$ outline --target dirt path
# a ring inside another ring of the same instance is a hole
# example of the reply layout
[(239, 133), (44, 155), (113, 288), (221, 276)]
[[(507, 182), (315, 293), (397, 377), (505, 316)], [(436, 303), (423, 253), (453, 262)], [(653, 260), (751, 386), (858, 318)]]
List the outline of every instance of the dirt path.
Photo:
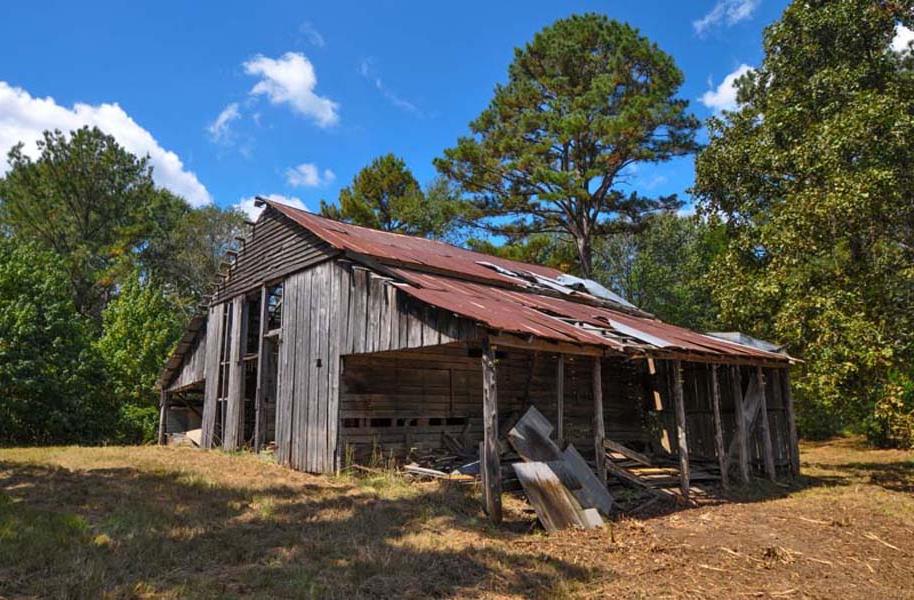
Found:
[(407, 484), (395, 477), (364, 479), (314, 477), (286, 470), (256, 457), (163, 448), (65, 448), (0, 450), (0, 597), (351, 597), (800, 598), (914, 598), (914, 452), (865, 450), (854, 439), (802, 446), (804, 477), (789, 488), (762, 484), (744, 491), (730, 503), (619, 521), (605, 531), (541, 534), (521, 501), (506, 500), (507, 524), (492, 529), (481, 515), (475, 493), (436, 484)]

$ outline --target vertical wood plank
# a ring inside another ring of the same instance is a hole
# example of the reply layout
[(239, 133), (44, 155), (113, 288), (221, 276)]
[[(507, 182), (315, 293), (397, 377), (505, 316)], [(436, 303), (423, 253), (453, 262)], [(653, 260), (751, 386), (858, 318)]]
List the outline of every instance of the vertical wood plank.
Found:
[(798, 442), (798, 436), (795, 418), (794, 405), (790, 384), (789, 375), (789, 369), (785, 368), (782, 373), (780, 379), (782, 390), (782, 395), (786, 410), (788, 431), (788, 447), (791, 472), (794, 477), (800, 475), (800, 464)]
[(482, 339), (483, 408), (484, 435), (482, 460), (483, 474), (485, 484), (484, 488), (485, 506), (486, 511), (492, 521), (497, 524), (502, 521), (500, 460), (498, 448), (498, 414), (497, 381), (495, 353), (489, 342), (488, 338)]
[(242, 442), (244, 422), (244, 380), (243, 345), (246, 340), (247, 310), (248, 305), (243, 295), (235, 298), (232, 302), (232, 324), (231, 335), (229, 341), (228, 395), (225, 405), (225, 426), (223, 432), (223, 449), (228, 451), (237, 450)]
[(556, 439), (560, 448), (564, 446), (564, 399), (565, 359), (564, 354), (559, 354), (557, 358), (556, 373)]
[(729, 478), (727, 457), (724, 447), (723, 431), (722, 427), (720, 405), (720, 388), (718, 366), (716, 363), (711, 366), (711, 395), (713, 418), (715, 447), (721, 474), (721, 483), (724, 490), (729, 489)]
[(264, 429), (263, 424), (263, 412), (264, 392), (265, 370), (268, 365), (268, 360), (265, 355), (267, 346), (264, 342), (264, 336), (268, 329), (267, 324), (268, 313), (267, 300), (267, 289), (264, 284), (261, 288), (260, 301), (260, 314), (258, 340), (257, 374), (255, 396), (254, 452), (260, 452), (262, 443)]
[[(323, 438), (325, 442), (323, 473), (335, 472), (340, 468), (338, 452), (339, 392), (340, 371), (341, 367), (339, 344), (339, 333), (343, 325), (343, 318), (340, 308), (343, 304), (338, 300), (343, 294), (343, 286), (345, 282), (341, 275), (342, 270), (335, 264), (331, 264), (332, 272), (331, 279), (333, 283), (330, 296), (330, 305), (329, 328), (330, 334), (327, 369), (328, 373), (328, 393), (324, 418), (325, 430)], [(386, 294), (383, 286), (381, 292)], [(385, 322), (383, 329), (387, 329)]]
[(221, 354), (221, 345), (223, 329), (223, 318), (224, 304), (219, 304), (210, 308), (207, 323), (205, 369), (204, 405), (201, 436), (201, 446), (208, 449), (212, 447), (214, 434), (219, 388), (219, 378)]
[(167, 393), (164, 389), (160, 391), (160, 408), (158, 434), (157, 441), (159, 445), (165, 445), (165, 439), (166, 418), (167, 408)]
[(749, 450), (747, 432), (747, 424), (742, 386), (741, 370), (738, 365), (731, 365), (731, 371), (732, 375), (731, 379), (731, 383), (735, 412), (735, 417), (736, 425), (735, 432), (737, 447), (738, 462), (740, 479), (744, 484), (748, 483), (750, 479), (749, 462)]
[(760, 412), (759, 431), (761, 438), (763, 456), (763, 460), (766, 476), (772, 481), (776, 481), (776, 469), (774, 459), (773, 450), (767, 405), (768, 387), (766, 383), (763, 367), (757, 367), (757, 375), (760, 392)]
[(683, 375), (680, 360), (672, 360), (671, 365), (671, 372), (673, 392), (673, 400), (675, 412), (680, 470), (680, 488), (684, 499), (689, 499), (690, 482), (689, 465), (689, 455), (686, 429), (687, 425), (684, 405), (683, 388)]
[(283, 465), (290, 465), (291, 442), (290, 431), (291, 409), (291, 397), (294, 391), (293, 380), (293, 372), (294, 368), (290, 360), (290, 355), (294, 349), (290, 345), (289, 337), (291, 328), (290, 321), (297, 298), (291, 291), (293, 277), (286, 278), (283, 282), (283, 292), (281, 324), (280, 335), (278, 341), (278, 353), (275, 428), (275, 437), (277, 461)]

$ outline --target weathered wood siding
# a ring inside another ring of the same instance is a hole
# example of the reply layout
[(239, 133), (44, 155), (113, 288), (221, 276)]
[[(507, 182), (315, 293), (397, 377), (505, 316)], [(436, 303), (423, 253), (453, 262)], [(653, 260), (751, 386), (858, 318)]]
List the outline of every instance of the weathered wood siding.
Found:
[(207, 322), (207, 338), (205, 354), (205, 365), (206, 383), (204, 395), (204, 408), (202, 424), (202, 434), (201, 445), (205, 448), (211, 448), (213, 443), (213, 436), (215, 428), (218, 396), (218, 376), (221, 358), (223, 327), (223, 316), (226, 309), (226, 304), (218, 304), (210, 307)]
[[(475, 350), (458, 345), (345, 357), (340, 401), (341, 445), (353, 460), (365, 461), (374, 452), (402, 456), (411, 450), (422, 452), (446, 448), (444, 438), (447, 433), (468, 448), (474, 448), (483, 438), (482, 407), (482, 372), (480, 358)], [(554, 425), (557, 421), (556, 392), (557, 355), (542, 353), (534, 359), (533, 353), (500, 348), (497, 363), (498, 408), (500, 428), (506, 428), (531, 405), (536, 406)], [(618, 440), (645, 439), (641, 404), (643, 397), (641, 374), (635, 362), (605, 359), (603, 368), (604, 418), (607, 437)], [(592, 456), (593, 440), (593, 411), (592, 358), (567, 355), (564, 361), (564, 438)]]
[(239, 253), (226, 281), (216, 292), (214, 302), (219, 303), (238, 295), (258, 288), (265, 282), (271, 282), (333, 256), (336, 252), (331, 246), (296, 224), (274, 209), (268, 207), (256, 223), (250, 236)]
[[(710, 364), (683, 362), (683, 386), (686, 414), (687, 434), (690, 456), (694, 459), (716, 459), (711, 394)], [(788, 432), (787, 405), (784, 400), (780, 379), (784, 373), (784, 369), (764, 368), (767, 412), (769, 421), (775, 464), (779, 469), (786, 470), (790, 463), (790, 442)], [(736, 424), (735, 408), (732, 390), (732, 372), (730, 368), (720, 368), (718, 372), (721, 392), (720, 410), (724, 442), (724, 447), (728, 449), (735, 434)], [(661, 428), (659, 433), (674, 441), (675, 427), (667, 380), (669, 367), (666, 361), (657, 361), (659, 388), (663, 406), (658, 415)], [(763, 447), (761, 429), (756, 418), (756, 425), (748, 440), (750, 465), (754, 471), (761, 472), (763, 465)], [(744, 396), (757, 368), (750, 366), (740, 367), (742, 389)]]
[(184, 355), (181, 365), (176, 372), (172, 380), (166, 388), (168, 392), (179, 391), (204, 382), (205, 378), (206, 350), (206, 326), (204, 325), (197, 333), (190, 348)]
[(276, 428), (277, 458), (282, 463), (309, 472), (327, 472), (335, 470), (340, 459), (338, 450), (340, 357), (344, 355), (376, 352), (448, 343), (476, 338), (475, 325), (448, 313), (429, 307), (410, 298), (384, 278), (366, 269), (344, 261), (326, 261), (287, 277), (284, 284), (283, 323), (279, 353)]
[(247, 339), (246, 317), (248, 312), (248, 305), (245, 301), (244, 296), (237, 296), (230, 304), (232, 328), (230, 334), (226, 340), (228, 347), (227, 352), (228, 366), (227, 375), (228, 379), (227, 394), (225, 405), (225, 429), (223, 433), (223, 449), (228, 450), (237, 450), (243, 443), (245, 394), (245, 366), (243, 362), (243, 347)]

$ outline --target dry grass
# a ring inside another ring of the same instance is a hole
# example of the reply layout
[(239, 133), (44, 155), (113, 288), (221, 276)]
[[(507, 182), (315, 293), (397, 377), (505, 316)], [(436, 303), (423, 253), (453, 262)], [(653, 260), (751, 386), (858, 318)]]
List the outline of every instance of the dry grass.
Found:
[(502, 528), (491, 528), (480, 512), (475, 492), (440, 484), (407, 484), (396, 477), (380, 476), (367, 479), (315, 477), (289, 471), (258, 457), (165, 448), (57, 448), (0, 450), (0, 597), (507, 597), (764, 597), (777, 598), (914, 597), (914, 453), (866, 450), (853, 439), (803, 447), (805, 477), (788, 488), (760, 484), (737, 494), (736, 502), (618, 522), (604, 531), (542, 535), (518, 499), (506, 501), (508, 521)]

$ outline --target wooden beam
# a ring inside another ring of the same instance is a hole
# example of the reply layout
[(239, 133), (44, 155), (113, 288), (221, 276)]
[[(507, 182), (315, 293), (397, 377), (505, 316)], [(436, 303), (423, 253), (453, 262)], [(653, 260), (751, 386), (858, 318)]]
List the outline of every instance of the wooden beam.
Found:
[(564, 442), (564, 397), (565, 359), (563, 354), (559, 354), (557, 358), (556, 373), (556, 438), (557, 444), (561, 447)]
[(794, 406), (789, 377), (789, 369), (785, 369), (781, 372), (780, 379), (780, 384), (782, 388), (782, 396), (785, 404), (788, 426), (788, 446), (791, 472), (794, 477), (800, 475), (800, 464), (798, 442), (798, 436), (795, 418)]
[(605, 428), (603, 406), (602, 371), (602, 362), (600, 357), (595, 357), (593, 364), (593, 399), (594, 403), (593, 422), (596, 474), (600, 481), (605, 484), (607, 479), (606, 474), (606, 454), (604, 445), (605, 437)]
[(762, 439), (763, 461), (766, 474), (769, 480), (776, 481), (776, 469), (775, 465), (767, 405), (767, 389), (764, 372), (762, 367), (757, 367), (757, 376), (760, 395), (759, 418), (759, 433)]
[(483, 423), (484, 429), (483, 452), (481, 456), (481, 464), (484, 482), (484, 489), (485, 509), (493, 523), (500, 523), (502, 519), (501, 492), (501, 474), (498, 444), (498, 412), (496, 366), (495, 351), (488, 338), (483, 337), (482, 342), (482, 355), (481, 359), (483, 379)]
[(261, 286), (257, 363), (257, 373), (255, 399), (254, 452), (260, 452), (262, 445), (264, 430), (262, 421), (263, 417), (263, 412), (265, 369), (267, 365), (265, 335), (267, 331), (268, 309), (268, 303), (267, 286)]
[(740, 480), (745, 484), (749, 483), (750, 475), (748, 457), (748, 438), (746, 430), (747, 426), (743, 394), (742, 390), (741, 371), (740, 366), (731, 366), (731, 383), (735, 412), (735, 440), (737, 451)]
[(620, 353), (614, 353), (608, 348), (593, 346), (580, 345), (563, 342), (554, 342), (534, 337), (524, 337), (508, 333), (498, 333), (494, 332), (489, 335), (491, 343), (496, 346), (514, 348), (530, 351), (539, 351), (547, 353), (557, 353), (588, 356), (602, 356), (609, 354), (624, 356)]
[(160, 391), (160, 409), (157, 440), (159, 445), (165, 445), (166, 414), (167, 408), (167, 393), (164, 389)]
[(720, 391), (718, 365), (711, 365), (711, 394), (715, 440), (715, 448), (718, 458), (721, 475), (721, 483), (724, 490), (729, 489), (729, 479), (727, 453), (725, 453), (720, 408)]
[(690, 487), (689, 460), (686, 427), (686, 419), (683, 392), (683, 376), (680, 360), (672, 360), (671, 365), (672, 389), (677, 431), (680, 477), (680, 488), (684, 499), (688, 500)]

